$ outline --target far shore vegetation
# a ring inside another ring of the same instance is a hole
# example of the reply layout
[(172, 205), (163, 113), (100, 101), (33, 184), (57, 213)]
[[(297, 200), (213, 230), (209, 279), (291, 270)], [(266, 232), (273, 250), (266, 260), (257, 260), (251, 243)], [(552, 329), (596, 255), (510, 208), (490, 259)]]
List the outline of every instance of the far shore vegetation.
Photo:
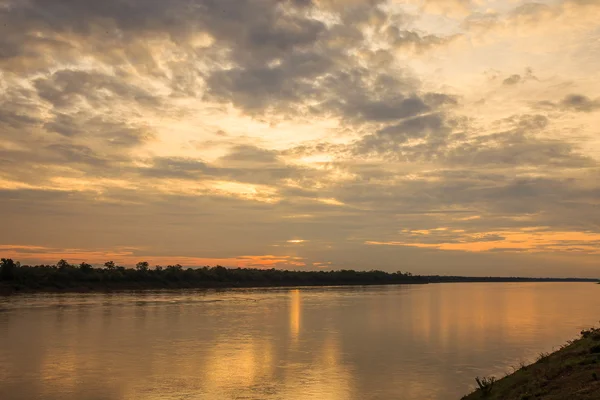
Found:
[(498, 381), (493, 377), (475, 378), (478, 388), (472, 393), (462, 398), (464, 400), (486, 399), (491, 400), (563, 400), (567, 399), (580, 400), (595, 400), (600, 399), (600, 329), (593, 328), (581, 331), (581, 338), (568, 342), (557, 351), (551, 354), (541, 353), (536, 362), (530, 365), (523, 364), (515, 368), (514, 372)]
[(134, 268), (125, 268), (110, 260), (101, 267), (96, 267), (84, 262), (74, 266), (62, 258), (54, 265), (24, 265), (11, 259), (2, 258), (0, 265), (0, 294), (12, 294), (22, 292), (74, 292), (156, 289), (201, 288), (249, 287), (303, 286), (372, 285), (445, 283), (450, 282), (596, 282), (596, 279), (564, 278), (481, 277), (441, 276), (420, 276), (405, 272), (390, 273), (376, 270), (366, 271), (342, 270), (311, 270), (304, 271), (275, 269), (210, 267), (186, 268), (178, 264), (152, 267), (145, 261), (138, 262)]

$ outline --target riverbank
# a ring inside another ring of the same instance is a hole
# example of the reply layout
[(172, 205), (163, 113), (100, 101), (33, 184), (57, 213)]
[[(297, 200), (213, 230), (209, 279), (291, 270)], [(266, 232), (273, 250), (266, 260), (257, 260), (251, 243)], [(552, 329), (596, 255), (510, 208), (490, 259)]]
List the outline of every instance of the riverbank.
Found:
[(263, 288), (285, 288), (306, 287), (365, 286), (388, 285), (425, 284), (428, 282), (380, 283), (295, 283), (291, 282), (287, 283), (251, 282), (207, 282), (201, 283), (180, 281), (182, 282), (171, 282), (159, 283), (145, 282), (123, 283), (117, 282), (109, 283), (71, 285), (55, 285), (39, 286), (13, 285), (0, 282), (0, 296), (6, 296), (22, 294), (49, 293), (103, 293), (133, 291), (176, 290), (210, 289)]
[(0, 294), (7, 295), (22, 293), (53, 292), (102, 292), (143, 290), (178, 289), (243, 288), (260, 287), (329, 286), (360, 285), (417, 284), (428, 283), (424, 278), (401, 272), (389, 273), (378, 271), (354, 271), (350, 270), (328, 271), (292, 271), (275, 269), (225, 268), (220, 266), (184, 269), (181, 265), (158, 266), (152, 269), (148, 268), (147, 264), (139, 264), (137, 269), (126, 268), (109, 263), (106, 268), (95, 268), (86, 264), (74, 266), (64, 262), (54, 265), (25, 266), (5, 259), (0, 270)]
[(131, 290), (188, 289), (272, 287), (389, 285), (408, 284), (498, 282), (598, 282), (593, 279), (563, 278), (483, 277), (440, 276), (421, 276), (403, 272), (339, 270), (293, 270), (246, 268), (226, 268), (221, 266), (194, 268), (185, 268), (180, 265), (156, 266), (151, 269), (146, 261), (138, 263), (135, 269), (118, 266), (112, 261), (105, 263), (105, 268), (97, 268), (85, 263), (73, 265), (62, 259), (55, 265), (23, 265), (10, 259), (1, 259), (0, 268), (0, 294), (7, 295), (22, 293), (51, 292), (103, 292)]
[(464, 400), (474, 400), (478, 399), (497, 400), (532, 400), (536, 399), (553, 400), (595, 400), (600, 399), (600, 329), (582, 330), (581, 338), (567, 343), (559, 350), (550, 354), (541, 354), (538, 360), (531, 365), (523, 366), (511, 374), (497, 381), (493, 382), (486, 378), (479, 378), (481, 388), (461, 399)]
[(135, 281), (131, 282), (109, 281), (41, 281), (18, 281), (0, 281), (0, 296), (8, 296), (22, 294), (49, 293), (104, 293), (130, 291), (172, 290), (195, 289), (223, 289), (246, 288), (287, 288), (291, 287), (360, 286), (430, 284), (455, 283), (501, 283), (546, 282), (580, 282), (593, 283), (593, 281), (579, 280), (565, 280), (517, 278), (511, 279), (499, 278), (495, 280), (490, 278), (486, 279), (474, 278), (470, 280), (466, 277), (459, 281), (453, 280), (433, 279), (429, 280), (424, 277), (420, 280), (392, 281), (359, 281), (327, 280), (320, 282), (309, 282), (302, 280), (295, 280), (279, 282), (225, 281)]

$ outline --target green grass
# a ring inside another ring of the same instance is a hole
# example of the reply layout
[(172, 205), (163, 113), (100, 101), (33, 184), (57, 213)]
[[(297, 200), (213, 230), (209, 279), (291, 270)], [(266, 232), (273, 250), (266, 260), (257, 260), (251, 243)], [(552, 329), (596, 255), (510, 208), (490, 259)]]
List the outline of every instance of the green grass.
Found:
[(481, 387), (469, 395), (463, 397), (463, 400), (485, 399), (492, 400), (534, 400), (538, 399), (551, 400), (585, 400), (600, 399), (600, 329), (583, 330), (580, 339), (569, 342), (559, 350), (551, 354), (545, 353), (540, 354), (537, 361), (529, 366), (522, 365), (513, 373), (499, 380), (494, 380), (478, 378), (480, 382), (493, 382), (491, 389)]

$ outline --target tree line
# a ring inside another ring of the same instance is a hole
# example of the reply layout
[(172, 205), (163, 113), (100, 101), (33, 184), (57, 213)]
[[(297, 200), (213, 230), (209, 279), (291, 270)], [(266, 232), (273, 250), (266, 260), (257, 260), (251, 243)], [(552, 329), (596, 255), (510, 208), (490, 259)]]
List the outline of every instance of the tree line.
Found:
[(594, 279), (567, 278), (563, 279), (548, 278), (495, 277), (429, 276), (413, 275), (407, 272), (395, 272), (391, 273), (378, 270), (365, 271), (345, 270), (295, 270), (244, 268), (226, 268), (221, 266), (194, 268), (185, 268), (179, 264), (151, 267), (147, 261), (139, 261), (134, 268), (127, 268), (109, 260), (101, 267), (95, 267), (85, 262), (74, 265), (61, 258), (55, 265), (25, 265), (8, 258), (2, 258), (0, 264), (0, 288), (5, 292), (24, 291), (101, 290), (124, 289), (238, 287), (285, 286), (367, 285), (440, 283), (455, 282), (519, 282), (542, 281), (598, 281)]
[(151, 267), (147, 261), (139, 261), (134, 268), (126, 268), (110, 260), (98, 268), (84, 262), (74, 266), (63, 259), (52, 265), (23, 265), (11, 259), (2, 258), (0, 266), (0, 281), (18, 289), (61, 289), (78, 288), (83, 289), (108, 288), (180, 288), (269, 286), (356, 285), (425, 283), (424, 278), (401, 272), (389, 273), (377, 270), (367, 271), (342, 270), (332, 271), (294, 271), (277, 269), (241, 268), (226, 268), (221, 266), (194, 268), (185, 268), (179, 264)]

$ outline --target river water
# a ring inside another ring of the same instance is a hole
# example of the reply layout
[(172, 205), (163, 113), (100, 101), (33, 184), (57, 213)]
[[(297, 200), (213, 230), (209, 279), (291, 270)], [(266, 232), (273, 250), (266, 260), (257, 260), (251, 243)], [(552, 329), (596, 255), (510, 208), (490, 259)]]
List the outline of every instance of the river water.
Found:
[(141, 292), (136, 293), (28, 295), (0, 298), (0, 400), (64, 400), (269, 399), (364, 400), (368, 399), (433, 400), (458, 399), (473, 387), (475, 376), (502, 375), (521, 362), (532, 361), (541, 351), (548, 351), (577, 336), (580, 329), (599, 324), (600, 316), (600, 286), (588, 283), (465, 283), (366, 287)]

